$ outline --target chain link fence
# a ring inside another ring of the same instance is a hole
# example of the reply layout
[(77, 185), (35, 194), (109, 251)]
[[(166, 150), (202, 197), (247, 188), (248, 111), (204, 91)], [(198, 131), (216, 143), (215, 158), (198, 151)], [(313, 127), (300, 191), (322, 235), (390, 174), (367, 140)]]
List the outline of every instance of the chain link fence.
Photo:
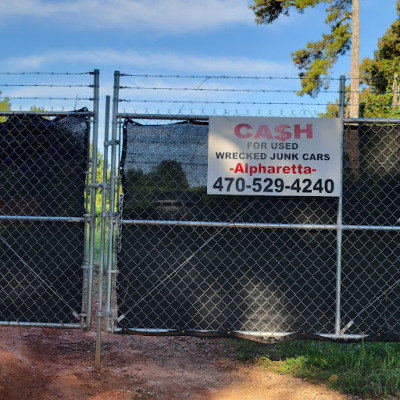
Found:
[[(259, 78), (249, 90), (231, 85), (227, 76), (219, 88), (215, 84), (216, 77), (203, 77), (192, 87), (144, 84), (141, 76), (128, 76), (138, 82), (130, 86), (115, 84), (112, 117), (112, 136), (108, 137), (109, 115), (105, 119), (104, 180), (99, 184), (97, 167), (98, 97), (98, 72), (94, 72), (94, 83), (68, 85), (69, 74), (58, 84), (47, 84), (41, 73), (38, 85), (12, 83), (7, 86), (27, 89), (45, 88), (46, 97), (11, 94), (7, 99), (17, 106), (17, 111), (2, 111), (0, 115), (0, 259), (1, 275), (0, 324), (48, 325), (91, 328), (95, 277), (99, 296), (97, 318), (106, 317), (109, 329), (129, 329), (154, 333), (177, 332), (238, 333), (277, 337), (297, 332), (309, 332), (337, 338), (365, 334), (378, 339), (398, 338), (400, 329), (399, 276), (399, 125), (397, 120), (344, 120), (343, 195), (339, 197), (303, 197), (213, 196), (206, 193), (208, 123), (210, 115), (316, 117), (319, 110), (309, 111), (307, 104), (292, 104), (264, 100), (274, 88), (259, 88)], [(86, 96), (49, 95), (50, 88), (61, 91), (84, 89), (91, 93)], [(141, 97), (120, 99), (120, 90), (148, 93)], [(125, 103), (141, 107), (133, 113), (119, 112), (118, 107)], [(74, 103), (69, 109), (53, 110), (52, 101)], [(27, 101), (39, 101), (44, 103), (27, 112)], [(158, 90), (169, 94), (161, 101), (154, 96)], [(99, 274), (94, 276), (95, 257), (99, 259)], [(73, 106), (84, 102), (90, 106), (78, 110)], [(176, 101), (176, 89), (185, 97)], [(196, 101), (188, 98), (188, 92), (196, 94)], [(286, 92), (284, 88), (278, 91), (283, 98)], [(293, 108), (284, 114), (280, 108)], [(103, 266), (106, 273), (103, 292)]]
[(97, 144), (94, 138), (97, 134), (98, 72), (94, 72), (94, 82), (86, 86), (92, 93), (94, 88), (96, 94), (92, 98), (93, 112), (86, 108), (72, 111), (49, 111), (40, 106), (34, 111), (2, 111), (0, 115), (0, 158), (1, 162), (0, 175), (0, 289), (2, 293), (0, 300), (0, 325), (16, 324), (79, 327), (90, 327), (91, 311), (95, 211), (93, 205), (94, 193), (88, 182), (93, 181), (91, 161), (96, 162)]
[[(360, 154), (345, 153), (343, 203), (337, 198), (216, 196), (206, 195), (208, 125), (198, 121), (161, 125), (143, 125), (125, 118), (123, 128), (123, 149), (121, 166), (124, 201), (117, 260), (118, 278), (115, 292), (120, 320), (119, 327), (158, 332), (167, 330), (228, 331), (255, 333), (265, 336), (303, 331), (335, 335), (336, 321), (339, 316), (341, 334), (375, 334), (387, 337), (398, 335), (400, 305), (398, 295), (400, 280), (398, 264), (400, 254), (398, 221), (399, 175), (398, 154), (399, 126), (376, 124), (357, 126)], [(341, 269), (337, 266), (338, 240), (338, 208), (342, 206), (343, 220)], [(354, 125), (346, 125), (345, 140), (354, 134)], [(338, 309), (338, 290), (342, 290)]]
[[(106, 313), (110, 328), (157, 334), (173, 333), (184, 334), (198, 332), (223, 335), (232, 333), (279, 337), (301, 332), (346, 339), (367, 335), (378, 340), (400, 337), (400, 301), (397, 295), (400, 284), (399, 255), (399, 155), (400, 126), (394, 121), (360, 120), (344, 122), (343, 195), (339, 197), (296, 197), (214, 196), (206, 194), (208, 116), (188, 114), (136, 113), (118, 112), (120, 90), (133, 87), (119, 85), (119, 75), (114, 90), (113, 124), (114, 156), (120, 160), (119, 171), (115, 170), (115, 182), (121, 181), (111, 196), (113, 200), (123, 199), (123, 210), (109, 217), (110, 229), (115, 229), (115, 257), (109, 260)], [(237, 110), (231, 115), (242, 115)]]
[(342, 318), (344, 323), (355, 323), (349, 328), (349, 332), (366, 332), (389, 337), (399, 337), (400, 329), (400, 300), (398, 295), (400, 288), (400, 270), (399, 266), (400, 254), (400, 222), (399, 218), (400, 180), (400, 125), (393, 123), (371, 123), (367, 121), (356, 125), (347, 125), (345, 132), (345, 142), (346, 146), (343, 197), (343, 223), (345, 227), (343, 235), (342, 296)]

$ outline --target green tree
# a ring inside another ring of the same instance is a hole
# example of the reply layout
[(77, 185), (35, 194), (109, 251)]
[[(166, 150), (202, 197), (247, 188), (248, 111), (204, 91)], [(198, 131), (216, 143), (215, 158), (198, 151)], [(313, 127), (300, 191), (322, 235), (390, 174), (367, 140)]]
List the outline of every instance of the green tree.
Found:
[[(97, 152), (96, 175), (96, 183), (99, 184), (103, 183), (104, 163), (104, 158), (103, 154), (98, 151)], [(100, 222), (100, 218), (102, 209), (102, 200), (103, 188), (97, 190), (96, 199), (96, 213), (98, 218), (98, 222)], [(89, 173), (88, 177), (89, 183), (93, 183), (92, 168), (91, 164), (89, 168)], [(88, 204), (90, 204), (90, 193), (88, 196)], [(90, 155), (92, 155), (92, 146), (90, 146)], [(107, 174), (109, 174), (109, 166), (107, 166)], [(109, 203), (109, 199), (107, 197), (107, 208)], [(35, 111), (40, 111), (39, 109)]]
[(146, 210), (150, 212), (152, 208), (155, 197), (162, 192), (189, 192), (190, 186), (187, 180), (186, 174), (180, 162), (173, 160), (164, 160), (154, 167), (150, 172), (146, 173), (139, 169), (129, 169), (126, 173), (126, 189), (127, 195), (125, 198), (125, 212), (128, 216), (131, 213), (140, 213)]
[(400, 56), (400, 0), (397, 0), (396, 5), (398, 19), (389, 27), (384, 36), (379, 39), (373, 59), (365, 58), (361, 64), (360, 70), (362, 81), (365, 86), (362, 93), (362, 101), (363, 105), (362, 110), (363, 117), (399, 118), (400, 116), (398, 90), (399, 92)]
[(9, 100), (9, 97), (1, 97), (2, 92), (0, 92), (0, 99), (3, 99), (0, 102), (0, 111), (9, 111), (11, 108), (11, 104)]
[(34, 105), (32, 106), (30, 111), (40, 112), (41, 111), (46, 111), (46, 109), (45, 108), (41, 106), (36, 106)]
[[(292, 58), (295, 64), (301, 72), (299, 74), (301, 81), (302, 89), (297, 93), (300, 95), (308, 94), (313, 97), (317, 96), (321, 89), (325, 89), (329, 87), (329, 80), (325, 78), (329, 77), (329, 70), (333, 67), (339, 56), (344, 54), (351, 48), (352, 32), (352, 27), (351, 25), (353, 0), (253, 0), (254, 4), (249, 7), (254, 11), (257, 24), (270, 24), (274, 21), (281, 15), (288, 15), (293, 10), (303, 13), (305, 9), (311, 7), (313, 8), (320, 4), (326, 4), (326, 10), (327, 16), (325, 20), (330, 29), (330, 33), (323, 33), (321, 40), (309, 42), (304, 49), (297, 50), (292, 53)], [(355, 0), (355, 4), (359, 1)]]
[(157, 166), (151, 174), (151, 180), (156, 187), (163, 191), (186, 190), (189, 188), (185, 172), (179, 162), (175, 160), (163, 160)]
[[(11, 104), (9, 100), (9, 97), (1, 97), (1, 93), (2, 94), (0, 91), (0, 99), (2, 99), (0, 102), (0, 111), (7, 111), (11, 110)], [(0, 122), (4, 122), (6, 119), (5, 117), (1, 117), (0, 120)]]
[[(396, 5), (398, 17), (382, 37), (378, 40), (377, 49), (374, 53), (374, 59), (364, 58), (360, 66), (360, 80), (362, 85), (362, 89), (360, 93), (360, 117), (369, 118), (400, 118), (400, 98), (399, 94), (400, 82), (400, 0), (396, 0)], [(338, 99), (334, 103), (329, 102), (326, 108), (326, 113), (319, 114), (323, 117), (338, 117)], [(346, 88), (346, 96), (345, 101), (348, 108), (351, 103), (350, 94), (352, 91), (349, 84)], [(350, 115), (349, 111), (346, 111), (346, 116)]]

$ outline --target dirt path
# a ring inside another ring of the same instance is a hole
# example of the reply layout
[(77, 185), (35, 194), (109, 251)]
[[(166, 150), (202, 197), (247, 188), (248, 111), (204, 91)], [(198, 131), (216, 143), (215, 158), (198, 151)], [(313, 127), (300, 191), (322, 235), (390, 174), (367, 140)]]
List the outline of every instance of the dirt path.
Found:
[(346, 400), (351, 398), (334, 392), (321, 385), (314, 385), (302, 380), (263, 371), (260, 367), (249, 365), (236, 360), (228, 341), (216, 339), (204, 339), (185, 337), (146, 337), (126, 335), (105, 335), (102, 353), (102, 370), (94, 370), (95, 333), (45, 328), (0, 327), (0, 400), (51, 400), (55, 399), (122, 400), (156, 400), (160, 399), (173, 400), (191, 399), (196, 400)]

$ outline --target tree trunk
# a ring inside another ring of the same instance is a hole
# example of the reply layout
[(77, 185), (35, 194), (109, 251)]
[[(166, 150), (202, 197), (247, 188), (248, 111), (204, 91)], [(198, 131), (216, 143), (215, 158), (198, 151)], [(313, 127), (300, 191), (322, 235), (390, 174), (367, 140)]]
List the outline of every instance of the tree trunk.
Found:
[[(360, 63), (359, 59), (360, 41), (360, 19), (359, 0), (353, 0), (353, 19), (352, 42), (351, 67), (350, 103), (348, 108), (350, 118), (359, 118), (359, 86), (360, 82), (359, 75), (359, 67)], [(350, 167), (354, 177), (358, 177), (360, 172), (359, 134), (357, 125), (351, 125), (349, 130), (347, 133), (346, 144)]]
[(353, 0), (353, 11), (352, 16), (353, 20), (352, 39), (351, 69), (351, 73), (350, 114), (350, 118), (359, 118), (359, 85), (360, 81), (359, 76), (360, 54), (360, 17), (359, 0)]

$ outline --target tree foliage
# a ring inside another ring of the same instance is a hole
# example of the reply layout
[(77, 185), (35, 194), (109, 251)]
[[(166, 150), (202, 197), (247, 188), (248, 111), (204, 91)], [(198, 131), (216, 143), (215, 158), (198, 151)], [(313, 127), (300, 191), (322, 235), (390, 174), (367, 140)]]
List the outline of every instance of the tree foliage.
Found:
[(308, 94), (313, 97), (317, 96), (321, 89), (327, 89), (329, 86), (329, 70), (333, 67), (339, 56), (344, 54), (350, 49), (351, 41), (351, 36), (352, 0), (254, 0), (254, 4), (249, 6), (255, 13), (257, 24), (270, 24), (282, 15), (288, 16), (292, 9), (301, 13), (308, 7), (314, 7), (320, 4), (325, 4), (327, 16), (324, 22), (330, 27), (330, 33), (323, 33), (321, 40), (309, 42), (304, 49), (297, 50), (292, 53), (292, 58), (294, 63), (300, 71), (299, 75), (301, 79), (302, 89), (297, 93), (300, 95)]
[(397, 93), (399, 89), (400, 77), (400, 0), (397, 0), (396, 5), (398, 18), (387, 30), (384, 36), (380, 38), (373, 59), (365, 58), (361, 64), (360, 71), (364, 87), (362, 93), (362, 113), (363, 117), (373, 117), (400, 118), (400, 112), (399, 105), (394, 103), (399, 100)]
[[(0, 103), (0, 111), (9, 111), (11, 108), (11, 104), (8, 97), (6, 97), (1, 100)], [(2, 93), (0, 91), (0, 97)], [(1, 96), (0, 99), (2, 98)]]
[(11, 110), (11, 104), (8, 97), (2, 97), (2, 92), (0, 92), (0, 99), (3, 99), (0, 102), (0, 111), (7, 111)]
[[(397, 0), (396, 4), (398, 17), (382, 37), (378, 40), (377, 49), (374, 53), (374, 59), (364, 58), (360, 66), (361, 87), (360, 98), (360, 117), (365, 118), (400, 118), (400, 10), (400, 0)], [(320, 114), (321, 117), (338, 117), (338, 99), (334, 103), (328, 102), (325, 113)], [(348, 105), (350, 101), (349, 97), (350, 89), (347, 85), (345, 103)]]
[(145, 210), (149, 211), (154, 206), (153, 202), (157, 195), (163, 192), (167, 193), (176, 192), (184, 192), (188, 191), (190, 186), (187, 180), (186, 174), (181, 164), (175, 160), (163, 160), (147, 174), (140, 169), (128, 169), (125, 177), (126, 191), (127, 195), (124, 200), (125, 207), (125, 211), (128, 215), (131, 212), (138, 213)]
[[(2, 99), (0, 102), (0, 111), (10, 111), (11, 109), (11, 104), (8, 97), (3, 97), (1, 96), (2, 92), (0, 92), (0, 99)], [(5, 122), (6, 118), (7, 117), (0, 117), (0, 122)]]

